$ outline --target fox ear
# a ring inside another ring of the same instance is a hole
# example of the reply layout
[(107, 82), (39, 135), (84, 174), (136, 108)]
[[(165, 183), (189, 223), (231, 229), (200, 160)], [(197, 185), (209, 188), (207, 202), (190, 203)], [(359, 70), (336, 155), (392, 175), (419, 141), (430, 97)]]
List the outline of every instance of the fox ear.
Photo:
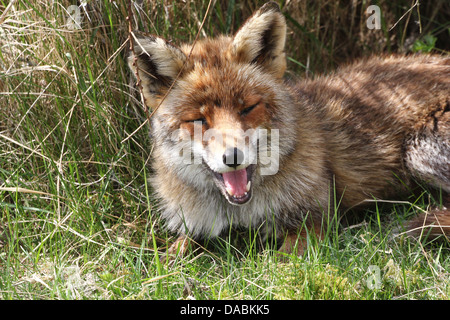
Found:
[(286, 34), (286, 24), (285, 19), (278, 6), (275, 2), (269, 2), (263, 6), (250, 17), (238, 31), (235, 35), (231, 47), (231, 54), (241, 62), (256, 63), (263, 66), (267, 70), (277, 76), (282, 77), (286, 68), (286, 60), (284, 51)]
[(161, 38), (152, 36), (146, 37), (139, 36), (133, 39), (133, 44), (134, 50), (130, 54), (128, 58), (128, 64), (134, 75), (140, 78), (145, 100), (148, 107), (153, 108), (157, 106), (158, 100), (166, 91), (171, 85), (177, 76), (183, 65), (186, 60), (186, 56), (180, 49)]

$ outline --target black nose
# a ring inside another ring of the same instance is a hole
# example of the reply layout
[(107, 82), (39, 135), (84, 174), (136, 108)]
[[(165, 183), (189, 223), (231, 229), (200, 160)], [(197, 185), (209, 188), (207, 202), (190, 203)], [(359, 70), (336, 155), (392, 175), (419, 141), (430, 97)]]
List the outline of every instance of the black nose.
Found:
[(223, 163), (230, 167), (236, 168), (237, 167), (243, 163), (244, 155), (242, 151), (237, 148), (227, 148), (224, 153), (223, 156)]

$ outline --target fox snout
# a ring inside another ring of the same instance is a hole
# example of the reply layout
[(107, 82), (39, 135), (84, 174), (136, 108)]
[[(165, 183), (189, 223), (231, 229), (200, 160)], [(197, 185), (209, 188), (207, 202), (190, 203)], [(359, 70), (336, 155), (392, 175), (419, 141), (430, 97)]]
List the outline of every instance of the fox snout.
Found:
[(231, 147), (226, 149), (222, 157), (223, 161), (223, 163), (229, 167), (236, 169), (239, 166), (243, 163), (244, 159), (244, 153), (239, 148), (235, 147), (233, 148)]
[(245, 140), (240, 132), (232, 134), (229, 130), (227, 135), (221, 137), (220, 133), (213, 141), (209, 140), (205, 147), (204, 160), (205, 165), (209, 168), (216, 185), (228, 201), (234, 205), (241, 205), (250, 201), (252, 196), (251, 188), (252, 184), (252, 176), (256, 166), (255, 162), (256, 156), (252, 146), (245, 142)]

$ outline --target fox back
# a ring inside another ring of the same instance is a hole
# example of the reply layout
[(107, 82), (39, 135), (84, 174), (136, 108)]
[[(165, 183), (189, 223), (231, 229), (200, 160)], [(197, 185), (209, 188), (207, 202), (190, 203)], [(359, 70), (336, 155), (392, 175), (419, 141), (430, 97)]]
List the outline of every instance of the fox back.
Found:
[[(160, 211), (170, 230), (195, 238), (216, 237), (231, 226), (258, 228), (264, 235), (275, 235), (286, 240), (279, 250), (292, 252), (294, 239), (305, 234), (304, 226), (320, 235), (323, 227), (334, 210), (335, 199), (340, 200), (340, 212), (359, 206), (367, 199), (396, 199), (418, 180), (450, 193), (450, 58), (433, 55), (371, 57), (346, 66), (329, 75), (299, 81), (285, 80), (286, 59), (284, 49), (286, 37), (286, 22), (276, 3), (269, 2), (251, 16), (235, 34), (178, 46), (156, 36), (134, 38), (133, 51), (129, 57), (130, 68), (139, 80), (146, 105), (155, 111), (151, 124), (154, 144), (152, 184), (159, 200)], [(427, 224), (440, 223), (439, 231), (450, 232), (450, 213), (445, 208), (438, 213), (440, 220), (427, 218)]]

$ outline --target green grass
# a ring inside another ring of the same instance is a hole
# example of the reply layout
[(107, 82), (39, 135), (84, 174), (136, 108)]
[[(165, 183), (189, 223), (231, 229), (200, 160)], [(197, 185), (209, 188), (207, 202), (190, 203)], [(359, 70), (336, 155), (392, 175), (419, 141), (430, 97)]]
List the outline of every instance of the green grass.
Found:
[[(409, 203), (379, 204), (367, 212), (358, 225), (333, 227), (324, 241), (312, 241), (304, 256), (278, 257), (267, 243), (260, 243), (254, 232), (242, 231), (214, 241), (170, 263), (160, 264), (159, 257), (174, 237), (166, 233), (154, 207), (153, 191), (146, 182), (149, 172), (151, 149), (148, 125), (140, 126), (145, 120), (139, 96), (125, 63), (127, 31), (127, 2), (91, 1), (83, 16), (82, 29), (66, 28), (68, 1), (55, 2), (17, 1), (10, 7), (8, 1), (0, 0), (0, 219), (0, 299), (396, 299), (448, 299), (450, 295), (450, 256), (447, 243), (425, 244), (412, 239), (394, 238), (391, 231), (405, 220), (427, 208), (431, 194), (426, 190), (420, 198), (410, 198)], [(289, 20), (289, 68), (299, 74), (318, 73), (332, 68), (338, 63), (374, 51), (395, 50), (404, 39), (422, 41), (428, 50), (447, 51), (449, 20), (443, 3), (421, 6), (422, 36), (403, 32), (410, 29), (404, 19), (390, 34), (389, 42), (385, 38), (386, 30), (371, 34), (360, 26), (359, 12), (364, 10), (360, 2), (354, 9), (337, 1), (337, 5), (319, 2), (280, 1)], [(133, 27), (179, 41), (193, 41), (208, 5), (208, 0), (194, 2), (146, 1), (138, 11), (134, 1)], [(245, 18), (264, 1), (217, 1), (206, 21), (203, 32), (207, 35), (235, 32)], [(410, 1), (391, 4), (380, 1), (386, 23), (392, 25), (409, 9)], [(379, 288), (370, 288), (373, 267), (380, 271)], [(441, 199), (431, 199), (433, 205)], [(433, 45), (425, 40), (431, 37)]]

